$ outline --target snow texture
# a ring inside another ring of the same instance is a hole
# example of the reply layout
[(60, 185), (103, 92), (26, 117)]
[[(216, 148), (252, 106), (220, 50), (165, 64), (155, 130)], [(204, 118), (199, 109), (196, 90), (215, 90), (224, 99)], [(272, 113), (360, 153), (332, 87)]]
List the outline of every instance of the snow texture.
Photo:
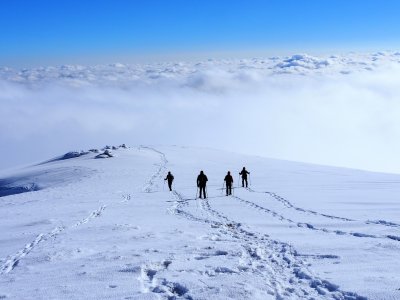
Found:
[[(0, 189), (9, 191), (0, 198), (0, 299), (337, 299), (354, 300), (399, 298), (400, 204), (398, 200), (400, 189), (400, 176), (269, 159), (201, 148), (166, 146), (129, 148), (125, 146), (107, 148), (114, 149), (112, 159), (95, 159), (99, 151), (84, 151), (85, 155), (67, 155), (68, 159), (55, 159), (4, 175), (0, 182)], [(196, 199), (195, 177), (202, 168), (209, 178), (206, 200)], [(224, 196), (223, 179), (228, 169), (234, 174), (234, 195)], [(250, 173), (250, 188), (239, 187), (239, 171), (245, 165)], [(163, 180), (169, 169), (175, 177), (172, 193), (168, 191)], [(28, 182), (42, 188), (21, 190)]]

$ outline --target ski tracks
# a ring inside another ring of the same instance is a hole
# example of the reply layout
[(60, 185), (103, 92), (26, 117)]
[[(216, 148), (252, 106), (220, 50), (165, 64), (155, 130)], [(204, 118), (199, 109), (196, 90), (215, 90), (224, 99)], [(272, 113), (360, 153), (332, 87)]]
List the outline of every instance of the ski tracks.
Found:
[(369, 224), (381, 225), (394, 228), (400, 228), (400, 224), (395, 223), (393, 222), (382, 220), (369, 220), (364, 223)]
[(79, 221), (74, 225), (71, 227), (75, 228), (87, 223), (93, 219), (99, 217), (103, 213), (106, 208), (106, 205), (102, 205), (97, 209), (91, 212), (88, 217), (85, 218)]
[[(64, 226), (57, 226), (51, 231), (47, 233), (41, 233), (37, 235), (35, 239), (31, 242), (25, 245), (26, 246), (15, 254), (9, 256), (4, 260), (5, 262), (0, 268), (0, 274), (6, 274), (10, 272), (17, 267), (21, 260), (26, 256), (33, 250), (41, 243), (50, 239), (56, 238), (57, 236), (68, 228)], [(105, 204), (89, 214), (89, 216), (79, 221), (75, 224), (69, 227), (73, 229), (87, 223), (93, 219), (99, 217), (106, 208)]]
[(166, 170), (166, 166), (168, 162), (167, 158), (166, 160), (166, 155), (162, 152), (150, 147), (141, 146), (140, 148), (143, 148), (151, 151), (154, 152), (160, 156), (161, 162), (156, 166), (158, 166), (157, 170), (150, 178), (145, 184), (142, 188), (143, 192), (149, 193), (154, 192), (156, 187), (158, 187), (156, 181), (162, 179), (163, 174)]
[[(264, 192), (264, 193), (269, 195), (287, 207), (302, 212), (320, 216), (331, 219), (335, 219), (348, 222), (351, 222), (358, 221), (353, 219), (325, 214), (310, 210), (304, 209), (300, 207), (297, 207), (291, 203), (291, 202), (275, 193), (271, 192)], [(368, 224), (381, 225), (381, 226), (394, 227), (400, 228), (400, 224), (383, 220), (368, 220), (366, 221), (360, 221), (362, 222), (368, 225)], [(255, 190), (249, 189), (250, 192), (256, 192)]]
[[(207, 199), (200, 200), (200, 205), (194, 213), (189, 211), (189, 200), (177, 191), (173, 189), (172, 196), (174, 200), (168, 211), (173, 214), (193, 222), (199, 222), (210, 226), (217, 236), (225, 237), (239, 245), (242, 249), (238, 264), (237, 270), (221, 267), (210, 271), (216, 274), (249, 272), (264, 279), (263, 282), (271, 288), (271, 293), (277, 300), (306, 298), (310, 299), (363, 300), (367, 299), (352, 292), (342, 291), (337, 285), (314, 276), (308, 269), (306, 264), (291, 246), (285, 243), (273, 240), (266, 234), (262, 234), (245, 229), (241, 224), (230, 219), (222, 213), (212, 208)], [(169, 299), (183, 298), (192, 299), (187, 288), (182, 284), (164, 279), (160, 281), (156, 279), (158, 272), (166, 272), (172, 261), (166, 260), (159, 263), (151, 263), (142, 265), (139, 280), (141, 284), (143, 293), (153, 292), (165, 296)], [(161, 177), (161, 173), (166, 170), (167, 160), (165, 154), (155, 149), (146, 147), (146, 148), (160, 154), (161, 162), (158, 169), (143, 189), (144, 192), (153, 192), (156, 180)], [(277, 217), (290, 223), (295, 222), (275, 212), (258, 206), (265, 211)], [(258, 205), (249, 201), (248, 205)], [(195, 212), (199, 212), (201, 216), (197, 216)], [(205, 217), (202, 212), (206, 213)]]
[[(285, 207), (296, 210), (301, 213), (305, 213), (326, 218), (333, 219), (345, 222), (361, 222), (367, 225), (373, 225), (390, 227), (395, 228), (400, 228), (400, 224), (383, 220), (374, 220), (360, 221), (348, 218), (325, 214), (295, 206), (288, 200), (275, 193), (271, 192), (258, 192), (253, 189), (249, 188), (247, 190), (253, 193), (262, 193), (266, 194), (270, 196), (274, 199), (282, 203)], [(392, 235), (380, 236), (358, 233), (348, 233), (351, 235), (358, 237), (386, 238), (394, 240), (400, 240), (400, 237)], [(310, 229), (314, 229), (319, 230), (311, 225), (306, 223), (302, 223), (305, 227), (310, 227)], [(335, 231), (331, 231), (340, 235), (347, 234), (339, 230)], [(326, 232), (330, 230), (320, 229)]]
[[(351, 236), (359, 238), (364, 238), (385, 239), (389, 239), (393, 241), (400, 241), (400, 237), (395, 235), (377, 235), (358, 232), (348, 232), (341, 230), (332, 230), (325, 228), (321, 228), (316, 226), (309, 223), (301, 222), (297, 222), (291, 219), (287, 218), (280, 214), (274, 211), (253, 202), (237, 196), (233, 196), (233, 198), (245, 204), (250, 207), (266, 213), (274, 217), (279, 219), (280, 221), (284, 221), (295, 226), (303, 228), (310, 230), (316, 231), (343, 236)], [(350, 219), (341, 218), (336, 216), (335, 219), (345, 221), (349, 221)], [(315, 213), (321, 216), (326, 216), (326, 215)], [(301, 211), (306, 211), (305, 209)], [(354, 220), (351, 221), (355, 222)]]
[[(41, 243), (52, 238), (56, 238), (60, 233), (64, 231), (68, 228), (64, 226), (58, 226), (51, 231), (47, 233), (42, 233), (38, 234), (34, 240), (26, 245), (14, 255), (10, 255), (6, 258), (1, 261), (4, 261), (0, 268), (0, 274), (7, 274), (16, 268), (22, 259), (26, 256), (37, 247)], [(165, 156), (165, 154), (155, 149), (148, 147), (142, 147), (154, 152), (160, 155), (161, 161), (157, 170), (151, 177), (142, 189), (146, 192), (152, 192), (156, 180), (162, 176), (162, 172), (166, 169), (166, 165), (168, 162)], [(100, 217), (106, 209), (107, 205), (102, 205), (93, 211), (86, 217), (80, 220), (76, 223), (69, 227), (69, 229), (75, 229), (83, 225), (88, 223), (94, 219)], [(131, 200), (131, 194), (124, 194), (121, 203), (125, 203)]]
[(0, 270), (2, 274), (6, 274), (10, 272), (18, 265), (22, 258), (23, 258), (27, 255), (40, 243), (51, 238), (54, 238), (66, 228), (62, 226), (61, 226), (54, 228), (51, 232), (44, 234), (42, 233), (38, 235), (37, 236), (33, 241), (27, 244), (24, 248), (19, 251), (14, 255), (10, 256), (6, 259), (4, 264), (2, 265)]
[(207, 199), (201, 200), (200, 209), (206, 212), (210, 218), (202, 218), (185, 211), (184, 207), (188, 205), (183, 196), (176, 191), (173, 191), (173, 196), (176, 200), (169, 211), (188, 220), (209, 224), (221, 235), (228, 236), (234, 241), (240, 244), (242, 251), (239, 261), (238, 270), (232, 272), (250, 272), (254, 275), (262, 277), (266, 285), (270, 286), (276, 299), (295, 299), (304, 298), (311, 299), (315, 297), (323, 299), (363, 300), (367, 298), (358, 295), (355, 293), (343, 291), (336, 285), (313, 275), (307, 268), (305, 263), (290, 245), (270, 239), (268, 235), (253, 232), (243, 228), (242, 224), (235, 222), (220, 212), (212, 208)]
[[(269, 195), (280, 202), (286, 207), (294, 209), (294, 210), (302, 212), (320, 216), (331, 219), (335, 219), (345, 221), (355, 221), (355, 220), (347, 218), (341, 217), (325, 214), (319, 213), (315, 211), (311, 210), (304, 209), (296, 206), (286, 199), (272, 192), (266, 192), (264, 193)], [(247, 189), (251, 192), (255, 192), (255, 191), (251, 189)]]

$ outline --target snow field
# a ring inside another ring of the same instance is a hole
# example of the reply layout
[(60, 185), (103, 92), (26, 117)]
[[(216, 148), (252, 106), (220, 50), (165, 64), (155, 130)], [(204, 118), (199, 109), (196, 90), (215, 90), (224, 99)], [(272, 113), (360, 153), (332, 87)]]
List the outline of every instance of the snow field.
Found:
[[(1, 242), (0, 255), (0, 297), (6, 299), (257, 299), (394, 299), (399, 296), (398, 270), (400, 262), (397, 258), (399, 249), (400, 205), (397, 200), (399, 176), (273, 160), (206, 149), (178, 147), (139, 147), (112, 151), (114, 157), (94, 160), (95, 152), (69, 159), (53, 161), (10, 174), (15, 185), (33, 182), (44, 188), (37, 191), (0, 197)], [(238, 172), (244, 166), (250, 171), (252, 184), (249, 189), (235, 188), (234, 196), (226, 197), (221, 189), (224, 176), (228, 170), (232, 171), (237, 188)], [(207, 200), (196, 199), (195, 179), (200, 170), (204, 170), (209, 179)], [(170, 169), (175, 177), (173, 192), (169, 192), (162, 180)], [(79, 171), (76, 176), (67, 176), (59, 169)]]

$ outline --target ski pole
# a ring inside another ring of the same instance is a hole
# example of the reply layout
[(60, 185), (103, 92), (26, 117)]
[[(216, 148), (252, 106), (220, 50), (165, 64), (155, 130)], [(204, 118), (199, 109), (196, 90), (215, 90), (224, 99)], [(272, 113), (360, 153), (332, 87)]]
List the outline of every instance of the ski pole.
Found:
[(251, 182), (251, 176), (249, 172), (249, 181), (250, 187), (252, 185)]
[(205, 198), (209, 198), (208, 197), (207, 185), (205, 188), (205, 196), (204, 194)]
[(222, 187), (221, 191), (221, 195), (223, 195), (224, 186), (225, 182), (224, 181)]
[(196, 200), (198, 197), (199, 187), (198, 189), (197, 187), (196, 192)]

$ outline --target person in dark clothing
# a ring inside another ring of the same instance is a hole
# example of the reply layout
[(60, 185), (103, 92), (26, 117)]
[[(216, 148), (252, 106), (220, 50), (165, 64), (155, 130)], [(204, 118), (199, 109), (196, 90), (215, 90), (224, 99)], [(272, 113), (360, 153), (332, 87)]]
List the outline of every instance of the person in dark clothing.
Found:
[(232, 194), (232, 188), (233, 178), (230, 173), (230, 171), (228, 171), (228, 172), (224, 179), (226, 186), (226, 194), (227, 196)]
[(174, 177), (171, 173), (170, 171), (169, 171), (165, 179), (163, 180), (167, 180), (168, 184), (169, 190), (172, 191), (172, 185), (174, 178)]
[(206, 192), (206, 186), (208, 179), (206, 175), (205, 175), (203, 171), (201, 171), (197, 178), (197, 186), (199, 189), (200, 190), (199, 194), (199, 198), (202, 198), (202, 193), (204, 196), (204, 200), (207, 197)]
[(239, 174), (240, 176), (241, 174), (242, 180), (242, 187), (244, 187), (245, 182), (246, 184), (246, 189), (248, 186), (247, 174), (250, 174), (250, 172), (248, 172), (245, 168), (244, 166), (242, 170)]

